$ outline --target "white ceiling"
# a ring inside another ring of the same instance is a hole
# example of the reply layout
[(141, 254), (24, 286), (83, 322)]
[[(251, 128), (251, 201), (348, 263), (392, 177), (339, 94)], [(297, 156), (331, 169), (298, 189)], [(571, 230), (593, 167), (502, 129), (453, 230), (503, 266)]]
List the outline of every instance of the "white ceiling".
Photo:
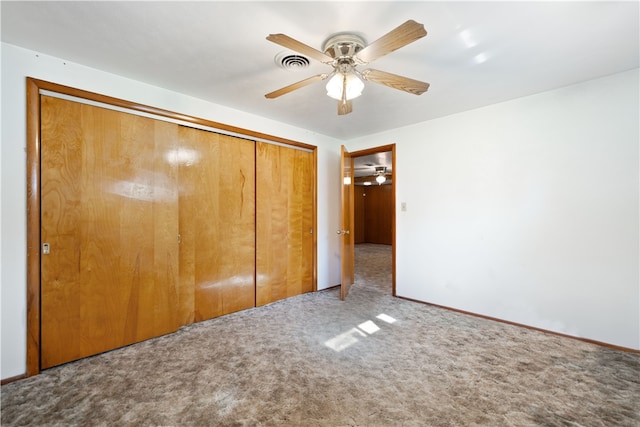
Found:
[[(15, 2), (1, 1), (2, 41), (227, 106), (344, 140), (375, 133), (535, 93), (634, 68), (639, 67), (639, 2), (446, 2), (272, 2)], [(270, 33), (283, 33), (319, 50), (331, 34), (354, 30), (370, 43), (410, 18), (424, 24), (429, 35), (373, 62), (370, 67), (431, 83), (430, 90), (419, 97), (367, 81), (363, 95), (353, 101), (353, 113), (338, 117), (336, 102), (325, 95), (323, 81), (269, 101), (264, 94), (331, 69), (313, 60), (309, 68), (293, 71), (279, 68), (273, 59), (285, 49), (264, 39)]]
[(353, 158), (354, 176), (356, 178), (368, 176), (375, 176), (376, 172), (376, 167), (385, 166), (385, 174), (392, 174), (392, 151), (387, 152), (382, 152)]

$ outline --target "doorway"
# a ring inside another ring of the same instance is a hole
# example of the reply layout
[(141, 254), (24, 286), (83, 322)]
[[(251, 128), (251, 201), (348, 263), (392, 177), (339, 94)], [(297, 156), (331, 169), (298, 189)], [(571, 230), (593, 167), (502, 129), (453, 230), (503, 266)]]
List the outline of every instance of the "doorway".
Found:
[(387, 294), (396, 295), (395, 272), (395, 144), (358, 151), (351, 153), (354, 179), (354, 200), (352, 205), (354, 210), (354, 242), (355, 246), (354, 267), (356, 282), (365, 283), (373, 289)]

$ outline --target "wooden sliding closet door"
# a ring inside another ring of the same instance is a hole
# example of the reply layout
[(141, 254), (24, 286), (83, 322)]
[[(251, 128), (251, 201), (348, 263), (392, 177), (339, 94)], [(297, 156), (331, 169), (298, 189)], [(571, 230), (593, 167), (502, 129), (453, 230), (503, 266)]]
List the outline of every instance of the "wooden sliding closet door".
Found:
[(41, 369), (46, 368), (177, 330), (180, 325), (176, 310), (178, 290), (178, 201), (177, 166), (166, 158), (177, 150), (177, 125), (57, 98), (41, 96), (41, 237), (43, 248), (41, 259)]
[(193, 312), (182, 312), (184, 324), (203, 320), (255, 306), (255, 150), (253, 141), (185, 127), (180, 127), (180, 232), (181, 238), (180, 261), (180, 276), (183, 299), (192, 301)]
[(313, 290), (313, 211), (314, 171), (313, 154), (309, 152), (287, 147), (258, 142), (256, 150), (256, 192), (257, 196), (256, 217), (257, 246), (256, 251), (256, 302), (258, 306)]

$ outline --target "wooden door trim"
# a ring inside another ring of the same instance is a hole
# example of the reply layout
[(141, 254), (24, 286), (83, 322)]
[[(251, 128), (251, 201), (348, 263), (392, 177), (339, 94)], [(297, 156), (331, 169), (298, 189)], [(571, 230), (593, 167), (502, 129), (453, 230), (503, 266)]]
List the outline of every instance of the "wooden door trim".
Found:
[[(241, 135), (254, 139), (286, 145), (312, 151), (314, 158), (313, 180), (314, 184), (314, 209), (313, 214), (314, 234), (317, 234), (317, 146), (229, 125), (104, 95), (29, 77), (26, 77), (26, 89), (27, 107), (26, 111), (27, 193), (26, 219), (27, 231), (27, 257), (26, 274), (27, 300), (26, 304), (27, 320), (26, 377), (36, 375), (40, 373), (40, 294), (41, 286), (40, 275), (41, 271), (40, 258), (40, 216), (41, 212), (40, 195), (40, 186), (41, 182), (40, 169), (41, 135), (40, 130), (40, 91), (47, 91), (84, 99), (142, 113), (150, 114), (161, 117)], [(313, 259), (314, 283), (314, 290), (317, 290), (317, 240), (314, 235), (314, 255)]]
[(276, 136), (250, 130), (209, 120), (129, 101), (96, 93), (50, 82), (27, 77), (27, 80), (33, 82), (39, 90), (46, 90), (75, 97), (89, 100), (134, 111), (150, 114), (157, 116), (201, 126), (205, 126), (219, 130), (242, 135), (246, 137), (258, 139), (287, 145), (315, 151), (317, 147), (312, 145)]
[(392, 229), (392, 295), (396, 297), (396, 144), (390, 144), (357, 151), (351, 153), (352, 159), (358, 157), (367, 156), (373, 154), (391, 151), (392, 155), (392, 165), (391, 178), (392, 194), (391, 196), (393, 208), (391, 213)]

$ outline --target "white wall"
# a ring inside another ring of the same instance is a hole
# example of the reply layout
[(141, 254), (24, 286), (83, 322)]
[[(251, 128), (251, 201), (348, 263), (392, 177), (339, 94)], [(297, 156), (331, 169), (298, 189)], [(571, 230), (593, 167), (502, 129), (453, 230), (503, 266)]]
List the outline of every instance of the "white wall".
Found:
[(338, 228), (338, 216), (339, 194), (335, 189), (339, 188), (339, 142), (328, 137), (256, 116), (223, 107), (194, 98), (75, 64), (3, 43), (1, 47), (2, 66), (1, 71), (2, 90), (1, 99), (2, 138), (1, 153), (1, 257), (1, 375), (3, 379), (23, 374), (26, 370), (26, 132), (26, 93), (25, 78), (28, 76), (198, 117), (318, 146), (318, 289), (334, 286), (340, 282), (338, 241), (332, 231)]
[[(639, 221), (639, 76), (638, 69), (356, 140), (346, 145), (352, 151), (396, 142), (397, 226), (397, 295), (625, 347), (640, 349)], [(407, 202), (407, 212), (400, 211), (400, 202)]]

